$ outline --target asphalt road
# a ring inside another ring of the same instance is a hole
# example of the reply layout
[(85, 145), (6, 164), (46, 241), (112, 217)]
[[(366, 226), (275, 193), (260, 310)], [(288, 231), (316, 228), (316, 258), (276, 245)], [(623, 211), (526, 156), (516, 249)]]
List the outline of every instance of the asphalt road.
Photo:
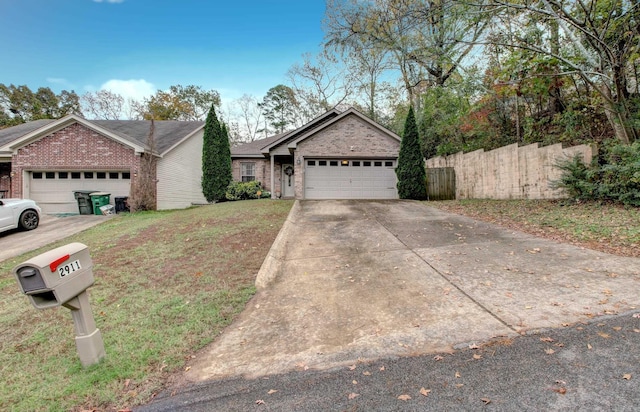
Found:
[(490, 342), (476, 349), (465, 348), (452, 354), (445, 354), (387, 359), (324, 371), (301, 370), (289, 373), (254, 379), (237, 378), (211, 381), (160, 394), (151, 404), (134, 409), (138, 412), (187, 411), (404, 411), (449, 410), (533, 411), (550, 410), (577, 411), (637, 411), (640, 404), (640, 312), (635, 312), (595, 320), (537, 334)]

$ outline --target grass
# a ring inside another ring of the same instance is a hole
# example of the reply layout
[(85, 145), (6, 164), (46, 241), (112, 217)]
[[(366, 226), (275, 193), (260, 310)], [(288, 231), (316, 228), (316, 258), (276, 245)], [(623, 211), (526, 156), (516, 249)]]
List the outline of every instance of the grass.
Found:
[(640, 208), (626, 207), (612, 204), (592, 203), (577, 203), (565, 200), (461, 200), (457, 201), (429, 202), (429, 205), (440, 209), (465, 215), (543, 237), (621, 256), (640, 257)]
[[(255, 277), (292, 204), (288, 201), (253, 200), (218, 204), (185, 210), (120, 215), (100, 225), (47, 247), (0, 263), (0, 373), (0, 410), (16, 411), (35, 410), (61, 411), (78, 410), (119, 410), (146, 402), (166, 384), (168, 379), (183, 369), (192, 354), (211, 342), (236, 316), (255, 292), (254, 283)], [(90, 248), (96, 282), (89, 290), (92, 312), (103, 337), (107, 356), (99, 364), (86, 368), (81, 367), (75, 348), (73, 324), (69, 310), (62, 308), (36, 310), (20, 292), (11, 270), (17, 264), (31, 257), (69, 242), (82, 242)]]

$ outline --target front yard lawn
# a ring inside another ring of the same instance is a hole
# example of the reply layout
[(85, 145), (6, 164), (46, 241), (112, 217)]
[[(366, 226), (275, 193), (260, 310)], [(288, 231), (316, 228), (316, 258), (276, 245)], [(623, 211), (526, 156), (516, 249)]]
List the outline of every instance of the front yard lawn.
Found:
[(428, 205), (447, 211), (464, 215), (535, 235), (554, 240), (622, 256), (640, 257), (640, 208), (627, 207), (610, 204), (590, 203), (577, 203), (566, 200), (460, 200), (456, 201), (428, 202)]
[[(223, 203), (184, 210), (120, 215), (98, 226), (42, 249), (0, 263), (0, 375), (0, 409), (21, 411), (118, 410), (148, 401), (174, 375), (180, 371), (195, 352), (212, 341), (236, 316), (255, 292), (255, 277), (273, 241), (277, 235), (292, 205), (292, 201), (274, 201), (266, 199)], [(17, 264), (31, 257), (70, 242), (81, 242), (89, 247), (94, 264), (95, 284), (89, 290), (90, 301), (97, 326), (103, 335), (107, 357), (99, 364), (83, 369), (77, 356), (70, 310), (63, 308), (36, 310), (20, 292), (11, 270)]]

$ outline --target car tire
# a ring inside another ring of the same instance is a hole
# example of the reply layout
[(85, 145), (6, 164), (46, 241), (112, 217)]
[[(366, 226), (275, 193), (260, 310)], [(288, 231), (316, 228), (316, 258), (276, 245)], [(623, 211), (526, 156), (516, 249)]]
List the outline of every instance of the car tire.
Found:
[(37, 228), (39, 223), (39, 216), (37, 212), (33, 210), (25, 210), (21, 215), (19, 221), (20, 227), (25, 230), (32, 230)]

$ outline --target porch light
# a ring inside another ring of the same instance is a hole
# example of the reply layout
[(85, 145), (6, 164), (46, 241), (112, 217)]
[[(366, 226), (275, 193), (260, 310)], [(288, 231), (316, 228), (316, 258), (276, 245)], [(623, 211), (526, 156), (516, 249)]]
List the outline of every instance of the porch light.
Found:
[(15, 171), (11, 171), (10, 173), (10, 177), (12, 178), (15, 177), (16, 173)]

